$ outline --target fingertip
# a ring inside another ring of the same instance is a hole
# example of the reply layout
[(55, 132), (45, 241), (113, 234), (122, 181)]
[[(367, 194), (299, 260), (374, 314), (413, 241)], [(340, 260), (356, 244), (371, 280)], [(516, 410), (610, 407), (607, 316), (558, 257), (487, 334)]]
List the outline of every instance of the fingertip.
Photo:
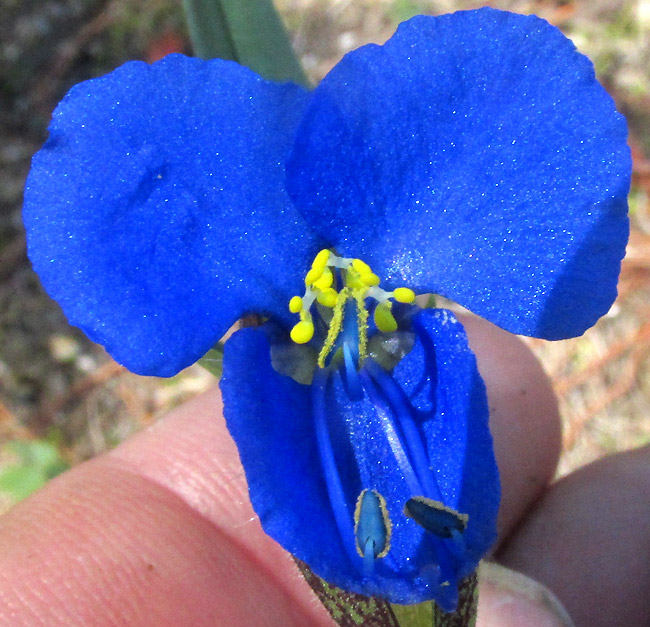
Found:
[(541, 581), (558, 595), (578, 625), (605, 627), (612, 625), (650, 625), (650, 573), (647, 562), (650, 551), (650, 528), (647, 521), (650, 508), (650, 446), (639, 449), (614, 455), (594, 462), (563, 478), (553, 485), (517, 531), (501, 549), (498, 558), (502, 562)]
[(466, 329), (470, 345), (477, 358), (478, 367), (486, 385), (490, 410), (490, 424), (502, 486), (502, 499), (498, 521), (499, 543), (507, 536), (524, 514), (538, 499), (554, 476), (561, 451), (561, 422), (556, 398), (549, 379), (535, 356), (521, 339), (476, 316), (464, 315), (461, 319)]
[(485, 562), (480, 565), (479, 576), (479, 600), (477, 622), (477, 627), (575, 627), (573, 622), (555, 595), (547, 588), (538, 582), (522, 574), (491, 562)]

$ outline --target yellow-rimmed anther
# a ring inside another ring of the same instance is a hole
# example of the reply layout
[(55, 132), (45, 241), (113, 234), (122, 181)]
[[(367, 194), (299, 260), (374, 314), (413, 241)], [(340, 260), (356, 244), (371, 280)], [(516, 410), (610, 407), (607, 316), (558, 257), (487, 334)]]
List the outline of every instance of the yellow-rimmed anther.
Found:
[(329, 288), (319, 292), (317, 295), (317, 301), (322, 305), (326, 307), (332, 308), (336, 305), (338, 294), (333, 288)]
[(302, 310), (303, 306), (303, 299), (299, 296), (295, 296), (290, 299), (289, 304), (289, 311), (292, 313), (298, 313)]
[(409, 288), (403, 287), (399, 287), (394, 290), (393, 294), (393, 298), (397, 301), (401, 303), (407, 303), (409, 304), (414, 302), (416, 297), (415, 292)]
[(347, 300), (350, 295), (350, 290), (346, 287), (337, 293), (337, 297), (335, 305), (333, 309), (333, 314), (329, 323), (328, 332), (318, 357), (318, 362), (319, 367), (324, 368), (326, 359), (332, 349), (335, 342), (342, 328), (344, 313), (344, 307)]
[(375, 308), (373, 317), (375, 324), (380, 331), (385, 332), (391, 332), (396, 330), (398, 325), (391, 311), (391, 306), (390, 302), (383, 302), (378, 304)]
[(355, 294), (355, 298), (357, 305), (357, 316), (358, 338), (359, 359), (361, 361), (365, 360), (367, 356), (368, 316), (368, 311), (365, 306), (363, 295), (359, 293)]
[(313, 287), (319, 290), (325, 290), (332, 287), (334, 276), (332, 272), (329, 268), (324, 268), (322, 275), (320, 278), (312, 283), (312, 287)]
[(314, 334), (314, 326), (312, 322), (308, 320), (301, 320), (291, 329), (290, 336), (293, 341), (298, 344), (303, 344), (309, 342), (312, 338)]
[(306, 286), (310, 286), (316, 281), (321, 278), (325, 269), (324, 265), (319, 267), (313, 267), (310, 269), (305, 277), (305, 282)]
[(330, 250), (326, 249), (322, 249), (316, 256), (312, 264), (312, 268), (324, 268), (327, 266), (330, 256)]

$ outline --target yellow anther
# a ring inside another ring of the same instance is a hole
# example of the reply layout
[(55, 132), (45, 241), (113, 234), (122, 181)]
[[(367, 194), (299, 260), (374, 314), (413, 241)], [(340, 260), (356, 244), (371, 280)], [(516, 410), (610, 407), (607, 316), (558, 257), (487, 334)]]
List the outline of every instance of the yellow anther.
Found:
[(391, 332), (397, 330), (397, 323), (391, 311), (391, 304), (388, 302), (382, 302), (375, 307), (374, 314), (374, 322), (378, 329), (383, 332)]
[(290, 336), (293, 341), (298, 344), (303, 344), (309, 342), (312, 338), (314, 334), (314, 326), (312, 322), (307, 320), (301, 320), (291, 329)]
[(316, 256), (312, 264), (312, 268), (325, 268), (329, 260), (330, 256), (330, 250), (326, 249), (322, 249)]
[(326, 267), (322, 266), (320, 267), (313, 267), (310, 269), (305, 277), (305, 282), (306, 286), (310, 286), (316, 281), (321, 278)]
[(289, 304), (289, 309), (291, 313), (298, 313), (302, 310), (303, 306), (303, 299), (299, 296), (295, 296), (290, 299)]
[(372, 273), (370, 266), (366, 263), (359, 259), (352, 259), (352, 266), (359, 274), (364, 275), (362, 274)]
[(333, 288), (328, 288), (321, 291), (317, 294), (317, 301), (322, 305), (327, 307), (332, 308), (336, 305), (338, 294)]
[(328, 268), (324, 268), (322, 275), (320, 278), (312, 283), (313, 287), (319, 290), (325, 290), (331, 287), (333, 283), (334, 277), (332, 271)]
[(360, 279), (365, 285), (370, 287), (379, 285), (381, 279), (377, 275), (371, 272), (366, 273), (360, 273)]
[(395, 289), (392, 295), (395, 300), (401, 303), (413, 303), (416, 296), (414, 291), (408, 288), (400, 287)]

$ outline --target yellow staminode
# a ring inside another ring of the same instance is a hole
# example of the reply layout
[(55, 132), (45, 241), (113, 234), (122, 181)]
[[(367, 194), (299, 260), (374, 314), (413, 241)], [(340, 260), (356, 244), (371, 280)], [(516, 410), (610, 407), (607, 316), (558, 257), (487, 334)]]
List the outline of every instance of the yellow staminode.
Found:
[(327, 307), (332, 308), (336, 305), (338, 294), (333, 288), (329, 288), (323, 290), (318, 293), (316, 298), (318, 302), (322, 305)]
[(309, 342), (312, 338), (314, 334), (314, 326), (312, 322), (307, 320), (301, 320), (291, 329), (290, 336), (293, 341), (298, 344), (303, 344)]
[(310, 269), (305, 277), (305, 285), (310, 286), (320, 279), (323, 274), (325, 267), (323, 266), (313, 267)]
[(299, 296), (295, 296), (290, 299), (289, 304), (289, 309), (291, 313), (299, 313), (303, 308), (303, 299)]
[(333, 273), (329, 268), (325, 267), (320, 278), (312, 283), (312, 287), (318, 290), (325, 290), (329, 288), (333, 285), (334, 277)]
[(409, 304), (414, 302), (416, 296), (414, 291), (408, 288), (404, 287), (398, 287), (393, 292), (393, 296), (395, 300), (401, 303), (405, 303)]
[(320, 267), (324, 268), (327, 266), (330, 256), (330, 251), (327, 249), (322, 249), (316, 256), (312, 263), (312, 267), (315, 268)]
[(375, 324), (380, 331), (385, 332), (392, 332), (396, 330), (398, 326), (391, 310), (391, 303), (387, 301), (378, 304), (375, 308), (373, 316)]

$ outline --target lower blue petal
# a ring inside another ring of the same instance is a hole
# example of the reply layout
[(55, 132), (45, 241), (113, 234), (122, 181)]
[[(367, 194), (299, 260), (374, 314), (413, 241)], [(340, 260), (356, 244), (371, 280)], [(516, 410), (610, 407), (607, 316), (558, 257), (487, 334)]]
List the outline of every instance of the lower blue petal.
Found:
[[(328, 581), (350, 591), (383, 598), (396, 603), (415, 603), (434, 598), (448, 612), (456, 606), (458, 581), (473, 571), (494, 540), (499, 494), (498, 477), (487, 424), (488, 412), (484, 387), (462, 329), (449, 312), (426, 312), (416, 317), (417, 345), (400, 363), (389, 386), (382, 376), (373, 376), (370, 366), (360, 369), (365, 391), (363, 400), (351, 400), (341, 374), (331, 375), (323, 390), (325, 425), (340, 486), (340, 498), (331, 489), (331, 463), (323, 463), (316, 430), (319, 416), (313, 401), (321, 383), (305, 386), (277, 373), (270, 363), (270, 339), (264, 329), (243, 329), (226, 342), (222, 388), (227, 424), (239, 448), (254, 506), (267, 533)], [(363, 490), (376, 490), (384, 499), (393, 528), (388, 555), (375, 560), (372, 574), (354, 548), (354, 516), (357, 499)], [(469, 516), (468, 526), (459, 541), (447, 540), (429, 533), (403, 513), (405, 503), (413, 496), (427, 496)], [(396, 399), (406, 403), (426, 462), (413, 471), (412, 441), (404, 436), (404, 409)], [(423, 469), (430, 474), (429, 489), (415, 475)]]
[(234, 63), (172, 55), (152, 65), (132, 61), (106, 76), (76, 85), (56, 108), (47, 143), (34, 158), (26, 188), (24, 212), (30, 258), (48, 293), (60, 303), (71, 323), (82, 328), (92, 339), (104, 345), (115, 359), (136, 373), (169, 376), (200, 358), (240, 315), (254, 312), (284, 316), (288, 298), (304, 289), (301, 277), (319, 247), (302, 218), (293, 208), (284, 189), (284, 160), (308, 95), (297, 86), (272, 84)]

